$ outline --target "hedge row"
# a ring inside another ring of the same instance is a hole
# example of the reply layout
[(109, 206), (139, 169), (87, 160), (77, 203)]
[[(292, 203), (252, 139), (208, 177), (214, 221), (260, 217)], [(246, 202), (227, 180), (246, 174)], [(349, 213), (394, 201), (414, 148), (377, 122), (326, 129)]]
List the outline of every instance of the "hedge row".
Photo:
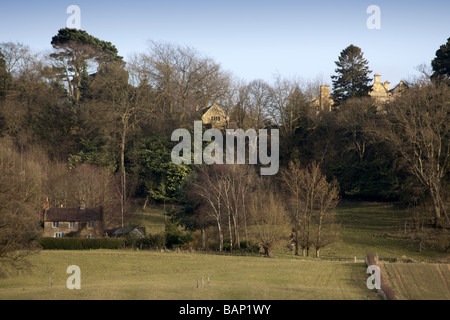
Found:
[(50, 249), (59, 250), (77, 250), (100, 249), (108, 249), (133, 248), (153, 248), (172, 247), (175, 245), (183, 245), (187, 239), (188, 242), (190, 238), (180, 239), (174, 235), (170, 234), (151, 234), (141, 239), (124, 238), (126, 239), (104, 238), (96, 238), (92, 239), (84, 238), (74, 238), (70, 237), (58, 238), (47, 237), (41, 238), (40, 244), (44, 250), (52, 250)]
[(43, 249), (49, 249), (72, 250), (77, 250), (100, 249), (117, 249), (121, 248), (125, 246), (125, 239), (97, 238), (92, 239), (82, 238), (54, 238), (46, 237), (41, 239), (40, 243)]

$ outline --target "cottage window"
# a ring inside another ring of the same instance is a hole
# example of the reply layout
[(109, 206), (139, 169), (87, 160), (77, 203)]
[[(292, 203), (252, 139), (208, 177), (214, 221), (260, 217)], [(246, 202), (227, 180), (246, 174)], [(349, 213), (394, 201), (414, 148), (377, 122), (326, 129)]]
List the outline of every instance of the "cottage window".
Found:
[(91, 239), (95, 238), (94, 237), (94, 235), (92, 234), (88, 234), (88, 238)]
[(69, 222), (69, 228), (75, 228), (76, 227), (76, 223), (74, 222)]
[(59, 228), (59, 222), (53, 222), (52, 225), (53, 228)]
[(89, 229), (90, 228), (94, 228), (94, 221), (89, 221), (88, 224)]
[(64, 237), (64, 233), (62, 232), (56, 232), (54, 235), (55, 238), (63, 238)]

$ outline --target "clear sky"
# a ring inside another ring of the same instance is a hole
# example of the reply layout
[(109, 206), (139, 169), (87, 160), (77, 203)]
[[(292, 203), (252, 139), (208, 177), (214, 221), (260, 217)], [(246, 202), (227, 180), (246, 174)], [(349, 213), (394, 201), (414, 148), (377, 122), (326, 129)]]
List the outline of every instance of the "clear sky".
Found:
[[(423, 63), (430, 64), (437, 50), (450, 36), (450, 1), (444, 0), (413, 1), (393, 0), (302, 1), (298, 0), (230, 0), (226, 1), (184, 0), (149, 1), (129, 0), (124, 1), (46, 0), (32, 1), (0, 0), (0, 41), (15, 41), (24, 43), (36, 50), (47, 50), (51, 48), (50, 41), (60, 28), (65, 28), (68, 15), (65, 11), (69, 5), (78, 5), (81, 10), (81, 29), (100, 39), (112, 42), (126, 60), (131, 52), (142, 52), (146, 50), (148, 40), (160, 40), (188, 45), (213, 58), (237, 77), (247, 81), (258, 79), (272, 80), (275, 73), (288, 77), (298, 77), (306, 80), (321, 76), (325, 83), (331, 84), (330, 76), (334, 74), (336, 60), (343, 49), (352, 43), (360, 47), (369, 63), (370, 69), (382, 75), (381, 81), (390, 81), (393, 86), (401, 80), (417, 74), (415, 67)], [(381, 29), (370, 30), (365, 23), (371, 15), (365, 11), (371, 4), (380, 7)]]

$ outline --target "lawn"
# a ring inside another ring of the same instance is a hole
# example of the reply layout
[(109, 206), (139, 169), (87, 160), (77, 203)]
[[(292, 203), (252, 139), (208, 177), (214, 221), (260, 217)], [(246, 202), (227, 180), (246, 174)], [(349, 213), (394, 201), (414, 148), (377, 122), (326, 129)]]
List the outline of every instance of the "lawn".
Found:
[[(378, 295), (366, 287), (365, 263), (320, 261), (295, 259), (270, 259), (259, 257), (249, 257), (177, 252), (92, 250), (90, 251), (43, 251), (32, 259), (34, 266), (32, 274), (24, 274), (18, 277), (0, 280), (0, 299), (134, 299), (205, 300), (210, 299), (233, 300), (264, 300), (341, 299), (379, 299)], [(78, 265), (81, 271), (81, 290), (67, 290), (66, 282), (69, 275), (65, 271), (69, 265)], [(48, 282), (51, 275), (52, 285)]]
[(382, 259), (396, 258), (400, 259), (405, 257), (420, 261), (437, 262), (435, 261), (449, 262), (449, 254), (430, 246), (419, 252), (419, 245), (417, 240), (413, 240), (388, 237), (382, 235), (389, 234), (403, 236), (403, 228), (405, 221), (408, 217), (408, 212), (392, 203), (368, 202), (341, 202), (337, 209), (337, 219), (341, 226), (340, 235), (340, 239), (335, 243), (324, 249), (324, 253), (332, 251), (332, 256), (343, 257), (363, 257), (366, 253), (371, 252), (378, 255)]

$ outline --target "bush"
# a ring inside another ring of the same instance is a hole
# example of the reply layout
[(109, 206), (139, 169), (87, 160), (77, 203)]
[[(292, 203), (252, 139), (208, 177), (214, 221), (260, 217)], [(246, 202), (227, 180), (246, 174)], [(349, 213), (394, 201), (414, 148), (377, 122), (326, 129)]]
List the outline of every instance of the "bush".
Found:
[(128, 247), (132, 247), (130, 246), (148, 249), (153, 248), (161, 248), (165, 246), (165, 238), (164, 234), (150, 234), (146, 236), (146, 237), (138, 239), (139, 238), (129, 238), (125, 240), (125, 246)]
[[(233, 248), (233, 252), (253, 253), (256, 254), (260, 252), (260, 246), (257, 244), (250, 242), (244, 241), (240, 241), (240, 244), (239, 249), (234, 243)], [(223, 250), (227, 252), (231, 251), (230, 250), (230, 243), (228, 242), (224, 242), (223, 246)]]
[(165, 235), (165, 244), (168, 248), (172, 248), (175, 246), (181, 246), (189, 242), (193, 241), (192, 233), (179, 230), (175, 224), (171, 223), (169, 223), (166, 230)]
[(118, 249), (123, 247), (125, 243), (124, 239), (97, 238), (93, 239), (81, 238), (52, 238), (46, 237), (41, 239), (40, 244), (44, 250), (78, 250), (101, 249)]

